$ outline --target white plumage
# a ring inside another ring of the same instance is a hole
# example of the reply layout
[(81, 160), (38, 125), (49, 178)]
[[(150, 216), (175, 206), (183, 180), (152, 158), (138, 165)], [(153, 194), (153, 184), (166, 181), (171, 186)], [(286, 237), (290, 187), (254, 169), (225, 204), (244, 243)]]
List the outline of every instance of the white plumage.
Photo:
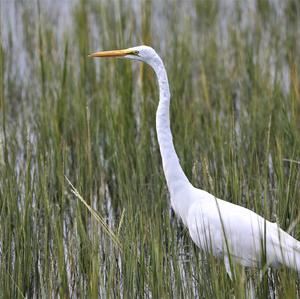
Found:
[(227, 272), (231, 275), (230, 260), (237, 262), (245, 266), (262, 266), (264, 261), (270, 266), (277, 267), (281, 265), (300, 271), (300, 242), (279, 228), (276, 223), (272, 223), (250, 210), (217, 198), (205, 191), (193, 187), (185, 176), (174, 148), (170, 126), (169, 110), (170, 96), (167, 74), (162, 61), (153, 48), (146, 46), (140, 46), (123, 50), (97, 52), (90, 55), (92, 57), (121, 57), (145, 62), (151, 66), (155, 72), (158, 80), (160, 98), (157, 110), (156, 121), (157, 135), (166, 179), (171, 198), (171, 206), (187, 227), (191, 237), (197, 246), (206, 251), (211, 252), (216, 256), (224, 259)]

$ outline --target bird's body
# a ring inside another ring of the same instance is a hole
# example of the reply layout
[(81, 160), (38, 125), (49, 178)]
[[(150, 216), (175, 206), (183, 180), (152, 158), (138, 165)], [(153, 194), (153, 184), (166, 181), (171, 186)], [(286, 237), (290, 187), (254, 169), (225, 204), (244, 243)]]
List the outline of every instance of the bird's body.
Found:
[(156, 124), (157, 134), (163, 165), (164, 172), (170, 194), (172, 208), (187, 227), (191, 237), (197, 246), (204, 250), (224, 259), (227, 271), (231, 273), (230, 261), (237, 262), (245, 266), (261, 266), (265, 263), (269, 266), (285, 265), (298, 271), (300, 270), (300, 242), (279, 228), (276, 223), (272, 223), (250, 210), (245, 208), (217, 198), (208, 192), (193, 187), (185, 175), (180, 165), (179, 160), (174, 148), (170, 126), (169, 108), (170, 102), (170, 95), (167, 74), (162, 60), (152, 48), (145, 46), (140, 46), (124, 50), (97, 52), (90, 57), (120, 57), (147, 62), (155, 72), (158, 80), (159, 92), (160, 97), (156, 115)]
[(265, 261), (268, 266), (277, 267), (281, 265), (285, 265), (296, 270), (300, 268), (300, 245), (298, 241), (291, 236), (280, 229), (276, 223), (272, 223), (250, 210), (240, 206), (216, 198), (212, 195), (204, 191), (195, 188), (191, 192), (191, 196), (198, 199), (190, 207), (187, 214), (186, 223), (191, 237), (196, 244), (207, 251), (212, 252), (215, 256), (224, 258), (229, 273), (229, 254), (232, 261), (240, 263), (244, 266), (257, 267), (261, 267)]

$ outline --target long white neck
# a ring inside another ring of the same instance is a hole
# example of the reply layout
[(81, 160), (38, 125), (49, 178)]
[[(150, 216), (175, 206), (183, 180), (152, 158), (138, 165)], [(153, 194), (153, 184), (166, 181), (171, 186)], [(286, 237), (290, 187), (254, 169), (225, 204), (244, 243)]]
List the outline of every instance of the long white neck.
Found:
[(163, 62), (158, 56), (150, 63), (155, 72), (157, 76), (159, 88), (159, 103), (156, 114), (156, 126), (158, 141), (160, 149), (163, 164), (163, 168), (167, 183), (168, 187), (172, 197), (176, 191), (182, 190), (182, 187), (190, 185), (190, 184), (181, 167), (179, 161), (177, 154), (176, 154), (172, 138), (172, 135), (170, 127), (170, 117), (169, 113), (170, 99), (170, 94), (168, 80), (166, 71)]

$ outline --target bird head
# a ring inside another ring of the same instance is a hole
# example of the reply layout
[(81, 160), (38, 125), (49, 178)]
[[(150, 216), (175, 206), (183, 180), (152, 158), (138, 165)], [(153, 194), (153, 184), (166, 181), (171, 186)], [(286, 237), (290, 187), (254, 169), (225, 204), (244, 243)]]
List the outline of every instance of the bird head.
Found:
[(143, 61), (149, 63), (150, 63), (153, 58), (157, 56), (157, 55), (154, 49), (148, 46), (142, 45), (140, 46), (134, 47), (126, 49), (120, 50), (101, 51), (90, 54), (89, 57), (94, 57), (92, 58), (99, 57), (108, 57), (121, 58), (125, 58), (133, 60)]

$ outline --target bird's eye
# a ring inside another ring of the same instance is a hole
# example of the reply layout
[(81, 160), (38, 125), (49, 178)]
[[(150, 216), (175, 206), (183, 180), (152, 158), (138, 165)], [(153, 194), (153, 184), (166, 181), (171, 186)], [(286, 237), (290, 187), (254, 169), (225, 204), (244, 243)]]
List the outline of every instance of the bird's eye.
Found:
[(133, 55), (137, 55), (138, 57), (139, 51), (135, 50), (137, 51), (133, 51), (132, 55), (133, 53)]

